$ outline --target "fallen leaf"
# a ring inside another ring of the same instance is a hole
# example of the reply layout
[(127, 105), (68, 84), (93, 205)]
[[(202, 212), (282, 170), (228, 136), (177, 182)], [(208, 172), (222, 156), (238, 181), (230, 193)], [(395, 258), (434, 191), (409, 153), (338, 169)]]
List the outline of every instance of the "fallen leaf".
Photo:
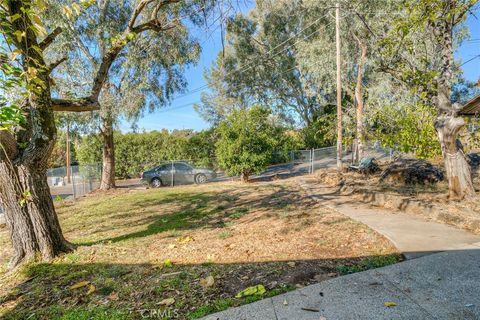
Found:
[(158, 303), (160, 305), (169, 306), (175, 303), (175, 299), (173, 298), (168, 298), (163, 300)]
[(115, 301), (119, 300), (119, 297), (117, 292), (114, 291), (110, 293), (107, 297), (107, 299), (111, 301)]
[(384, 306), (387, 307), (394, 307), (398, 305), (394, 302), (388, 301), (386, 302), (384, 302)]
[(286, 263), (291, 267), (295, 267), (296, 265), (296, 263), (292, 261)]
[(170, 259), (166, 259), (165, 261), (164, 259), (163, 266), (169, 268), (173, 267), (173, 264), (171, 260)]
[(84, 287), (90, 284), (90, 282), (88, 281), (81, 281), (69, 287), (70, 290), (78, 289), (79, 288)]
[(183, 272), (174, 272), (170, 273), (163, 274), (159, 277), (164, 278), (174, 276), (181, 274)]
[(177, 238), (176, 240), (179, 244), (183, 244), (187, 243), (194, 240), (193, 239), (191, 236), (185, 236), (183, 237)]
[(176, 248), (176, 245), (175, 244), (171, 244), (167, 247), (170, 249), (172, 249)]
[(239, 293), (234, 297), (239, 298), (241, 298), (246, 296), (259, 295), (263, 295), (266, 291), (265, 287), (264, 286), (260, 284), (255, 286), (249, 287), (245, 289)]
[(96, 287), (92, 284), (91, 285), (90, 283), (89, 288), (87, 292), (87, 295), (89, 295), (95, 292), (96, 291)]
[(200, 279), (200, 285), (204, 288), (212, 287), (213, 286), (215, 282), (214, 277), (210, 275), (211, 276), (209, 276), (205, 278)]

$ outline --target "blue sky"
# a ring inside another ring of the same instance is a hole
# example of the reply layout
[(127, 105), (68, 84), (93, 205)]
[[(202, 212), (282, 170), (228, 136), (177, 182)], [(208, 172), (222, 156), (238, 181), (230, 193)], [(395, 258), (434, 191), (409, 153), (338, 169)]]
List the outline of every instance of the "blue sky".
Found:
[[(144, 130), (149, 131), (166, 129), (170, 130), (177, 129), (189, 129), (200, 130), (208, 128), (210, 125), (202, 120), (189, 104), (200, 102), (200, 91), (183, 96), (179, 94), (179, 98), (174, 99), (170, 105), (153, 113), (146, 113), (144, 117), (138, 121), (137, 125), (140, 131)], [(208, 68), (215, 59), (222, 46), (220, 29), (218, 23), (206, 31), (200, 33), (198, 38), (204, 43), (201, 56), (197, 65), (189, 68), (186, 72), (186, 78), (188, 82), (187, 92), (196, 89), (205, 85), (206, 83), (203, 76), (205, 68)], [(480, 56), (480, 35), (480, 7), (477, 7), (475, 14), (478, 18), (472, 15), (468, 16), (467, 23), (469, 27), (472, 41), (465, 41), (455, 54), (455, 56), (465, 62), (470, 59), (475, 58), (471, 61), (466, 63), (462, 66), (465, 76), (468, 80), (475, 81), (480, 80)], [(121, 131), (130, 131), (130, 124), (124, 121), (120, 126)], [(251, 1), (250, 4), (241, 9), (245, 12), (253, 6)]]

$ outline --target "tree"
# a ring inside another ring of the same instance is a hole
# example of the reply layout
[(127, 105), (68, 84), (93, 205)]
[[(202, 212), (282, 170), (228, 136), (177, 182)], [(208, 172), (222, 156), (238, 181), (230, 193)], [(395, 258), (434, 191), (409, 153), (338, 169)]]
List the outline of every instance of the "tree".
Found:
[(279, 128), (273, 125), (270, 118), (271, 114), (267, 108), (255, 106), (247, 110), (235, 110), (217, 127), (218, 140), (216, 144), (216, 152), (217, 160), (221, 168), (225, 170), (228, 175), (240, 175), (242, 181), (247, 182), (251, 174), (257, 174), (265, 170), (272, 157), (275, 146), (277, 140)]
[[(171, 15), (176, 16), (170, 23), (160, 27), (162, 36), (155, 32), (129, 33), (125, 36), (122, 35), (131, 18), (132, 2), (127, 0), (99, 1), (80, 14), (62, 15), (60, 10), (67, 0), (57, 0), (54, 4), (60, 8), (51, 12), (50, 20), (61, 21), (67, 26), (64, 39), (65, 45), (60, 44), (65, 52), (70, 58), (61, 70), (69, 75), (76, 74), (80, 84), (85, 73), (92, 74), (101, 69), (104, 62), (110, 59), (111, 54), (119, 56), (105, 76), (106, 80), (104, 86), (100, 88), (100, 111), (95, 116), (99, 131), (103, 140), (103, 164), (101, 189), (106, 190), (115, 187), (115, 156), (114, 127), (120, 116), (134, 120), (146, 110), (152, 111), (167, 104), (175, 92), (183, 89), (186, 84), (183, 74), (184, 67), (198, 60), (200, 48), (196, 40), (191, 37), (185, 25), (178, 26), (175, 19), (182, 19), (182, 15), (190, 16), (193, 24), (199, 24), (204, 20), (201, 15), (208, 13), (210, 8), (209, 1), (173, 1), (171, 6), (163, 5), (161, 9), (145, 8), (145, 14), (158, 15), (161, 20)], [(123, 37), (131, 44), (122, 49), (121, 54), (108, 49), (112, 42)], [(64, 87), (61, 92), (68, 95), (74, 92), (74, 88)], [(83, 90), (91, 84), (86, 83)]]
[(316, 29), (313, 24), (302, 23), (304, 14), (299, 14), (300, 8), (298, 2), (286, 1), (273, 1), (258, 0), (254, 9), (248, 15), (239, 14), (227, 22), (226, 48), (218, 53), (217, 59), (211, 68), (206, 73), (205, 77), (212, 92), (202, 94), (202, 104), (196, 107), (204, 119), (214, 124), (226, 117), (231, 109), (247, 108), (257, 104), (269, 106), (273, 113), (277, 114), (290, 123), (302, 125), (311, 125), (320, 114), (317, 110), (322, 108), (317, 98), (316, 87), (300, 69), (298, 64), (296, 43), (298, 39), (311, 33)]
[[(343, 122), (337, 126), (342, 127), (343, 144), (355, 138), (357, 142), (356, 159), (358, 160), (363, 157), (363, 150), (366, 142), (364, 109), (368, 106), (368, 88), (370, 84), (379, 74), (377, 66), (379, 62), (376, 54), (370, 54), (378, 51), (378, 40), (375, 35), (385, 29), (389, 27), (389, 18), (384, 12), (398, 10), (393, 1), (379, 1), (375, 0), (361, 1), (354, 0), (346, 1), (342, 0), (337, 2), (341, 6), (340, 13), (341, 27), (339, 31), (341, 40), (341, 60), (342, 104)], [(315, 23), (318, 32), (311, 37), (301, 38), (297, 46), (298, 55), (297, 60), (303, 73), (308, 75), (316, 85), (319, 95), (319, 100), (326, 104), (335, 104), (335, 65), (336, 39), (333, 10), (335, 2), (319, 0), (308, 0), (301, 3), (306, 7), (304, 23)], [(351, 129), (348, 124), (355, 124)], [(356, 109), (354, 113), (351, 109)]]
[[(1, 131), (0, 142), (3, 151), (0, 155), (0, 200), (6, 208), (6, 218), (14, 251), (10, 266), (14, 266), (23, 261), (38, 256), (43, 260), (49, 260), (59, 254), (74, 248), (63, 236), (48, 187), (46, 173), (47, 165), (56, 137), (54, 111), (66, 111), (81, 112), (99, 109), (99, 99), (102, 88), (106, 85), (109, 71), (127, 46), (138, 36), (144, 33), (164, 33), (177, 27), (186, 30), (180, 18), (187, 13), (191, 14), (209, 3), (193, 1), (179, 4), (177, 0), (143, 0), (133, 4), (129, 14), (129, 18), (123, 29), (106, 48), (102, 59), (90, 80), (92, 84), (87, 97), (59, 98), (52, 95), (52, 80), (50, 76), (53, 69), (65, 61), (65, 57), (49, 62), (47, 58), (49, 45), (63, 32), (61, 27), (49, 27), (51, 33), (47, 33), (38, 14), (47, 8), (42, 0), (5, 0), (0, 3), (0, 22), (2, 26), (1, 32), (5, 39), (2, 45), (2, 73), (12, 79), (5, 84), (11, 89), (21, 89), (21, 103), (16, 106), (26, 117), (21, 126), (15, 126), (8, 131)], [(66, 14), (81, 10), (79, 3), (74, 3), (64, 8)], [(86, 8), (91, 5), (93, 1), (81, 1)], [(6, 108), (15, 109), (7, 104)]]
[[(449, 185), (450, 195), (456, 198), (470, 197), (475, 195), (470, 169), (458, 138), (459, 132), (465, 124), (464, 119), (458, 116), (458, 110), (452, 102), (452, 83), (454, 79), (456, 66), (453, 55), (454, 40), (462, 40), (462, 34), (457, 32), (456, 28), (460, 26), (468, 13), (479, 0), (407, 0), (402, 4), (406, 9), (405, 14), (394, 18), (392, 22), (393, 27), (383, 40), (384, 48), (383, 54), (388, 58), (389, 63), (385, 65), (385, 70), (396, 75), (399, 79), (410, 82), (419, 92), (420, 98), (433, 101), (437, 111), (437, 116), (434, 125), (436, 129), (442, 152)], [(423, 55), (423, 60), (416, 59), (424, 63), (419, 67), (418, 62), (412, 62), (404, 53), (417, 53), (416, 48), (421, 49), (418, 45), (422, 41), (430, 41), (435, 51), (436, 61), (423, 52), (428, 50), (427, 46), (418, 52)], [(418, 33), (426, 33), (430, 36), (418, 40)]]

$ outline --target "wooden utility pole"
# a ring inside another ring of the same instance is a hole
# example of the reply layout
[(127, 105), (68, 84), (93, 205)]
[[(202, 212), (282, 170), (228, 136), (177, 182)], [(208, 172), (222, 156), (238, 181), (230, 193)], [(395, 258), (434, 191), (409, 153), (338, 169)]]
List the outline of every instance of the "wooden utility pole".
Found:
[(70, 184), (71, 182), (71, 168), (70, 141), (70, 135), (69, 124), (67, 121), (66, 140), (66, 167), (67, 183)]
[(341, 82), (341, 54), (340, 31), (340, 4), (336, 2), (336, 56), (337, 78), (337, 167), (340, 171), (342, 168), (342, 109), (342, 105), (341, 101), (342, 97), (341, 90), (342, 89)]

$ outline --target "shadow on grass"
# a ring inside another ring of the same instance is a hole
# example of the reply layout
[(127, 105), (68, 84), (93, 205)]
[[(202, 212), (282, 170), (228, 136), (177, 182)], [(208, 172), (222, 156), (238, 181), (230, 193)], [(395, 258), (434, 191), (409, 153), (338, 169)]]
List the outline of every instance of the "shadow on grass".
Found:
[[(124, 213), (108, 216), (109, 221), (108, 226), (103, 229), (96, 230), (94, 233), (106, 231), (116, 227), (128, 227), (134, 225), (146, 225), (146, 229), (99, 240), (79, 242), (78, 245), (93, 245), (103, 243), (115, 243), (127, 240), (141, 238), (164, 232), (171, 231), (191, 230), (201, 228), (217, 228), (225, 226), (225, 222), (241, 218), (252, 211), (260, 209), (285, 208), (290, 203), (302, 203), (306, 200), (312, 201), (308, 197), (297, 192), (293, 193), (283, 186), (275, 186), (278, 190), (274, 193), (263, 196), (254, 196), (250, 199), (240, 199), (245, 195), (254, 194), (254, 191), (238, 191), (233, 194), (209, 193), (175, 193), (167, 195), (160, 199), (149, 199), (129, 201), (129, 209)], [(175, 208), (173, 212), (163, 213), (158, 211), (158, 206), (169, 205)], [(137, 211), (146, 217), (135, 221), (128, 221), (129, 217), (135, 216)]]
[[(164, 315), (161, 319), (196, 319), (212, 313), (283, 293), (294, 289), (299, 285), (307, 285), (323, 281), (344, 273), (350, 273), (387, 265), (397, 262), (401, 258), (397, 256), (374, 256), (358, 258), (313, 260), (225, 264), (174, 265), (169, 267), (149, 264), (124, 264), (72, 263), (34, 264), (26, 267), (21, 271), (27, 280), (13, 288), (9, 288), (8, 293), (0, 298), (0, 318), (5, 319), (105, 319), (142, 319), (142, 314), (153, 312)], [(237, 293), (248, 287), (263, 284), (267, 291), (263, 294), (236, 298)], [(198, 280), (212, 275), (215, 280), (213, 285), (208, 287), (202, 286)], [(158, 303), (170, 299), (169, 306)]]

